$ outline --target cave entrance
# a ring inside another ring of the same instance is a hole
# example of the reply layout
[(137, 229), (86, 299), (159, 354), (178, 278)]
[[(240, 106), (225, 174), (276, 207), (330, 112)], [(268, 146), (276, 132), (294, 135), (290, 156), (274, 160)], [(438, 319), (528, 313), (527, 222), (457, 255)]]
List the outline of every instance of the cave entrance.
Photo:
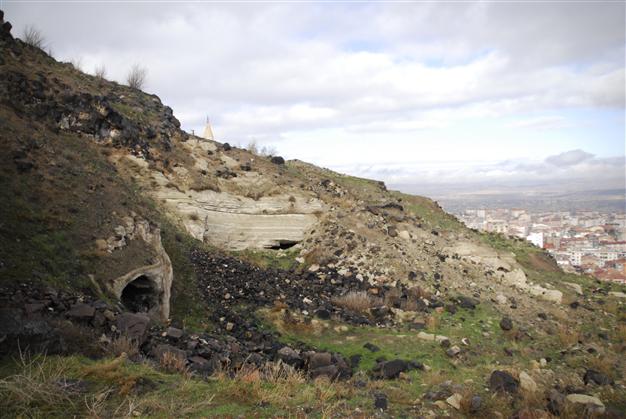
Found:
[(122, 292), (120, 300), (127, 309), (134, 312), (148, 312), (158, 305), (158, 294), (155, 289), (153, 281), (143, 274), (126, 285)]
[(298, 241), (286, 240), (278, 240), (277, 243), (272, 245), (266, 248), (273, 250), (283, 250), (288, 249), (298, 244)]

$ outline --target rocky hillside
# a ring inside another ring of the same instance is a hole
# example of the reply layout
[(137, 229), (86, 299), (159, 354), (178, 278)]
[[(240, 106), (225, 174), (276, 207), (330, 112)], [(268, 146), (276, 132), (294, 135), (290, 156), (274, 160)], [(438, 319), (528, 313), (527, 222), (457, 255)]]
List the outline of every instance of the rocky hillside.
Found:
[(11, 36), (10, 24), (3, 21), (0, 39), (0, 353), (5, 357), (0, 368), (0, 410), (11, 416), (130, 416), (287, 416), (409, 416), (622, 417), (626, 404), (624, 353), (626, 346), (625, 288), (563, 273), (546, 253), (526, 242), (469, 230), (431, 200), (387, 190), (384, 183), (348, 176), (278, 156), (264, 156), (185, 133), (171, 110), (156, 96), (84, 73)]

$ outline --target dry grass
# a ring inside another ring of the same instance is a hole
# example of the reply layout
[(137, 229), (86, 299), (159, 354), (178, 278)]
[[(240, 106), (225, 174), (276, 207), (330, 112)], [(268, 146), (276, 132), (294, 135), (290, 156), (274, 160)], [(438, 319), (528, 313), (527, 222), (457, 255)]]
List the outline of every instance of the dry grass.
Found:
[(210, 190), (216, 192), (220, 192), (220, 188), (218, 180), (216, 177), (208, 175), (203, 175), (198, 172), (191, 174), (191, 180), (189, 185), (189, 189), (199, 192), (206, 190)]
[(624, 324), (619, 324), (616, 329), (615, 332), (615, 340), (622, 343), (626, 343), (626, 325)]
[(136, 374), (131, 374), (124, 371), (123, 367), (127, 359), (127, 354), (123, 353), (120, 356), (107, 363), (97, 364), (85, 368), (83, 374), (86, 377), (91, 377), (109, 383), (114, 386), (119, 388), (119, 394), (124, 396), (129, 394), (135, 386), (140, 377)]
[(17, 417), (31, 417), (33, 411), (43, 408), (71, 404), (71, 399), (67, 391), (59, 384), (62, 380), (66, 373), (66, 367), (63, 363), (57, 364), (52, 368), (46, 365), (46, 356), (32, 356), (20, 353), (18, 362), (19, 373), (7, 377), (0, 380), (0, 411), (7, 415), (11, 412)]
[(419, 307), (417, 300), (409, 298), (404, 303), (401, 308), (406, 311), (417, 311)]
[(609, 376), (613, 375), (615, 371), (619, 371), (619, 359), (616, 355), (609, 353), (601, 354), (592, 358), (587, 360), (587, 364), (589, 369), (593, 369)]
[(131, 358), (139, 354), (139, 347), (137, 341), (129, 338), (123, 335), (114, 339), (108, 344), (107, 344), (105, 349), (107, 353), (113, 356), (118, 357), (124, 354)]
[(398, 288), (393, 288), (384, 293), (384, 304), (390, 307), (394, 307), (398, 305), (400, 306), (402, 293), (401, 292)]
[(256, 201), (265, 196), (270, 196), (275, 195), (281, 192), (280, 188), (273, 184), (264, 180), (251, 182), (238, 182), (236, 180), (228, 184), (228, 191), (237, 195), (252, 199)]
[(159, 366), (165, 371), (171, 373), (178, 373), (186, 377), (190, 377), (190, 371), (186, 364), (186, 359), (177, 355), (177, 354), (170, 352), (165, 352), (159, 359)]
[(366, 313), (371, 308), (377, 305), (378, 299), (369, 295), (366, 291), (351, 291), (343, 295), (332, 299), (332, 303), (337, 306), (359, 313)]
[(25, 27), (23, 35), (23, 41), (27, 44), (34, 47), (42, 49), (46, 48), (45, 38), (42, 33), (38, 29), (31, 25)]
[(413, 298), (414, 299), (424, 299), (422, 298), (428, 299), (431, 297), (431, 293), (427, 290), (424, 289), (420, 286), (416, 286), (414, 287), (408, 288), (407, 292), (408, 296)]
[[(246, 363), (231, 377), (225, 372), (218, 372), (212, 376), (210, 380), (219, 381), (220, 393), (227, 396), (229, 400), (244, 404), (255, 404), (284, 405), (286, 401), (291, 400), (301, 395), (301, 390), (306, 381), (303, 371), (296, 370), (292, 367), (279, 361), (275, 363), (268, 363), (261, 367)], [(311, 401), (315, 400), (311, 397)]]
[(289, 307), (285, 302), (278, 299), (276, 299), (273, 303), (272, 309), (270, 309), (274, 312), (279, 312)]
[(326, 258), (324, 252), (320, 246), (315, 246), (309, 251), (304, 255), (306, 265), (309, 266), (315, 264), (322, 265)]
[(309, 334), (314, 332), (314, 328), (310, 321), (302, 321), (292, 315), (291, 311), (287, 309), (282, 312), (282, 328), (286, 331), (291, 333), (302, 334)]
[(448, 379), (447, 375), (443, 372), (439, 370), (434, 370), (426, 372), (421, 375), (422, 383), (429, 387), (434, 387), (442, 383)]
[(579, 339), (579, 335), (578, 331), (568, 327), (564, 325), (559, 325), (559, 330), (558, 328), (557, 334), (559, 341), (563, 347), (570, 347), (578, 343)]
[(435, 316), (429, 316), (425, 318), (425, 322), (427, 330), (432, 331), (436, 331), (439, 325), (439, 319)]

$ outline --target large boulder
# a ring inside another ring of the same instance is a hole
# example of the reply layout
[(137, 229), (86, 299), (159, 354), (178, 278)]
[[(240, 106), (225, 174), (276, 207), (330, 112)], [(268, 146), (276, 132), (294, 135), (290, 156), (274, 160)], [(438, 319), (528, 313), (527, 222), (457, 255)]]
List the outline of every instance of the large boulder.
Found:
[(404, 372), (409, 370), (410, 366), (408, 362), (400, 359), (396, 359), (394, 360), (381, 362), (375, 367), (374, 372), (374, 376), (378, 378), (389, 379), (394, 379), (399, 377), (400, 373)]
[(314, 370), (321, 367), (325, 367), (332, 364), (332, 355), (327, 352), (318, 352), (320, 353), (315, 353), (310, 356), (308, 362), (309, 370)]
[(150, 317), (145, 314), (125, 312), (117, 316), (117, 328), (120, 333), (140, 345), (144, 342), (147, 336), (148, 328), (150, 321)]
[(519, 374), (520, 383), (520, 387), (525, 391), (529, 393), (533, 393), (537, 391), (537, 385), (536, 383), (529, 374), (523, 371)]
[(293, 366), (297, 368), (301, 368), (305, 364), (303, 359), (298, 352), (287, 346), (285, 346), (277, 351), (277, 355), (278, 359), (287, 364)]
[(514, 394), (518, 392), (520, 382), (516, 379), (509, 373), (505, 371), (496, 370), (492, 372), (489, 381), (489, 387), (493, 392)]
[(583, 380), (586, 385), (590, 383), (600, 385), (609, 385), (613, 383), (612, 379), (606, 375), (602, 373), (592, 369), (587, 369), (584, 375)]
[(63, 352), (66, 348), (65, 342), (62, 337), (60, 331), (45, 320), (40, 318), (24, 318), (19, 308), (0, 308), (0, 355), (12, 353), (20, 351), (41, 352), (45, 352), (48, 354), (57, 354)]
[(471, 309), (471, 310), (475, 309), (478, 304), (479, 304), (479, 301), (473, 298), (465, 296), (461, 296), (457, 298), (458, 305), (462, 308), (467, 309)]
[(69, 317), (80, 320), (89, 320), (93, 318), (95, 314), (95, 308), (90, 305), (82, 303), (78, 303), (73, 305), (67, 314)]
[(565, 405), (577, 410), (581, 410), (584, 417), (588, 417), (589, 415), (600, 414), (605, 413), (605, 407), (601, 400), (596, 397), (583, 394), (570, 394), (565, 397)]
[(513, 327), (513, 323), (510, 317), (506, 316), (502, 318), (499, 324), (501, 329), (506, 331), (510, 331)]

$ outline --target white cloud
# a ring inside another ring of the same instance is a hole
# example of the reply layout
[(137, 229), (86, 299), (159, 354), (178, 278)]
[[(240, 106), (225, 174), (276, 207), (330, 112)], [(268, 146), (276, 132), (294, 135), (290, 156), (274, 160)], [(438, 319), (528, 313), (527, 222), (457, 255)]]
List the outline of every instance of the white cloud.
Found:
[(559, 155), (550, 156), (546, 158), (546, 162), (552, 165), (564, 167), (565, 166), (571, 166), (579, 164), (583, 162), (591, 160), (595, 156), (592, 154), (579, 149), (577, 150), (573, 150), (558, 154)]
[[(138, 61), (149, 68), (147, 89), (158, 94), (175, 112), (186, 129), (201, 130), (206, 116), (210, 116), (218, 139), (244, 144), (252, 139), (275, 146), (289, 156), (348, 170), (414, 179), (464, 179), (477, 176), (496, 179), (534, 170), (532, 176), (547, 176), (545, 156), (580, 147), (602, 156), (623, 155), (624, 119), (613, 115), (624, 111), (624, 3), (505, 2), (435, 3), (284, 4), (220, 3), (119, 3), (114, 6), (104, 3), (9, 3), (4, 7), (18, 35), (26, 24), (35, 23), (48, 38), (57, 57), (64, 59), (81, 57), (87, 71), (104, 62), (111, 78), (122, 81), (131, 64)], [(409, 176), (415, 156), (434, 165)], [(517, 169), (475, 162), (508, 160), (516, 161)], [(575, 170), (597, 174), (596, 158)]]
[(550, 129), (561, 128), (568, 125), (566, 118), (556, 115), (547, 115), (533, 118), (520, 119), (508, 124), (508, 127), (513, 128), (527, 128)]

